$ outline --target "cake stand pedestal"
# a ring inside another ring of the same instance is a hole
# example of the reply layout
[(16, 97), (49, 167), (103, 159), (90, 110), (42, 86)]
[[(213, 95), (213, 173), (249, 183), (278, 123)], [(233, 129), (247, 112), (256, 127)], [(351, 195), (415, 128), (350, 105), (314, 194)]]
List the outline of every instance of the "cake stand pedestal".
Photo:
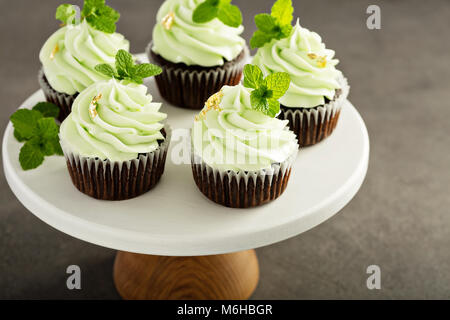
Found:
[[(299, 234), (323, 222), (341, 210), (358, 191), (366, 174), (369, 156), (369, 139), (363, 120), (350, 102), (346, 102), (334, 133), (320, 144), (300, 150), (291, 175), (288, 187), (282, 196), (266, 205), (249, 209), (232, 209), (220, 206), (207, 199), (197, 188), (192, 177), (189, 155), (185, 156), (187, 164), (179, 164), (181, 146), (190, 142), (183, 138), (191, 127), (195, 111), (176, 108), (164, 103), (161, 111), (168, 113), (168, 122), (174, 130), (164, 175), (158, 185), (148, 193), (134, 199), (118, 202), (99, 201), (82, 194), (72, 185), (63, 157), (48, 157), (40, 168), (26, 172), (21, 169), (18, 160), (21, 144), (15, 140), (11, 123), (7, 127), (4, 135), (2, 149), (5, 175), (13, 192), (28, 210), (50, 226), (79, 239), (102, 246), (119, 250), (114, 266), (114, 278), (117, 289), (122, 297), (128, 299), (247, 299), (256, 288), (259, 276), (258, 261), (253, 249), (278, 242)], [(39, 90), (20, 106), (28, 109), (40, 101), (44, 101), (44, 94)], [(162, 101), (152, 79), (148, 84), (155, 101)]]
[(259, 277), (259, 269), (255, 249), (234, 253), (204, 256), (182, 257), (173, 257), (138, 254), (120, 251), (117, 253), (114, 265), (114, 281), (119, 294), (125, 299), (176, 299), (185, 300), (192, 299), (196, 300), (209, 299), (227, 300), (234, 299), (248, 299), (256, 288)]

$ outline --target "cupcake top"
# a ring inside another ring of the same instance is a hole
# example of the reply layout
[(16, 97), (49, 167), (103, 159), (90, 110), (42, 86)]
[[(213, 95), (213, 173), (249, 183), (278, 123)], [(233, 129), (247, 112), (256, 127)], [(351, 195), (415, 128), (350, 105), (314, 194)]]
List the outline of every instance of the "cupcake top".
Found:
[[(45, 75), (52, 88), (59, 92), (65, 93), (71, 95), (81, 91), (95, 82), (101, 80), (105, 80), (108, 78), (94, 69), (96, 65), (103, 63), (113, 64), (115, 55), (119, 49), (129, 50), (129, 42), (120, 34), (110, 31), (115, 30), (115, 25), (104, 28), (97, 26), (98, 20), (92, 20), (88, 17), (83, 18), (81, 22), (76, 24), (74, 15), (69, 17), (74, 20), (68, 21), (68, 17), (62, 18), (58, 16), (61, 7), (71, 5), (62, 5), (57, 12), (57, 18), (62, 20), (66, 25), (54, 33), (45, 43), (40, 52), (39, 58), (42, 64)], [(85, 12), (86, 5), (93, 1), (86, 1), (82, 12)], [(115, 15), (118, 20), (118, 12), (113, 15)], [(70, 11), (70, 6), (65, 8)], [(105, 6), (101, 8), (110, 8)]]
[(82, 156), (114, 161), (125, 161), (138, 158), (139, 154), (155, 151), (159, 146), (159, 142), (165, 139), (161, 132), (164, 125), (160, 122), (166, 118), (166, 114), (159, 112), (162, 103), (152, 103), (152, 96), (147, 93), (147, 86), (111, 79), (97, 82), (81, 92), (72, 105), (72, 111), (68, 118), (62, 123), (60, 130), (61, 143), (73, 152)]
[[(153, 52), (173, 63), (183, 63), (189, 66), (194, 65), (206, 67), (221, 66), (227, 61), (233, 60), (244, 50), (245, 40), (240, 36), (244, 29), (241, 23), (242, 17), (238, 8), (230, 5), (229, 1), (199, 0), (166, 0), (158, 11), (157, 18), (157, 23), (153, 30)], [(222, 1), (224, 6), (229, 7), (236, 17), (240, 17), (240, 20), (229, 21), (218, 18), (221, 9), (217, 9)], [(207, 14), (202, 16), (202, 10)], [(196, 12), (194, 23), (194, 12)], [(227, 21), (226, 25), (222, 20)]]
[[(259, 47), (253, 63), (259, 66), (266, 75), (276, 72), (288, 72), (292, 81), (287, 92), (280, 100), (281, 104), (287, 107), (294, 107), (311, 108), (326, 103), (325, 98), (332, 101), (337, 89), (341, 89), (339, 79), (343, 75), (334, 67), (338, 64), (338, 60), (334, 59), (335, 51), (326, 48), (318, 34), (300, 26), (299, 19), (293, 28), (291, 25), (293, 8), (289, 0), (278, 0), (273, 6), (271, 15), (263, 14), (255, 16), (255, 22), (260, 29), (254, 35), (251, 43), (253, 47)], [(278, 33), (265, 28), (271, 23), (264, 23), (267, 18), (274, 26), (274, 30), (282, 30)]]
[(224, 86), (222, 90), (214, 95), (206, 102), (205, 107), (195, 120), (192, 133), (194, 154), (201, 157), (204, 162), (214, 168), (222, 170), (253, 171), (270, 168), (272, 164), (284, 162), (298, 150), (297, 140), (295, 134), (288, 130), (288, 121), (275, 118), (262, 111), (255, 108), (252, 96), (252, 90), (241, 85), (235, 86)]
[(60, 140), (63, 148), (81, 156), (113, 161), (125, 161), (139, 158), (139, 154), (144, 154), (155, 151), (159, 146), (159, 142), (166, 140), (161, 131), (164, 125), (161, 121), (167, 118), (167, 114), (159, 112), (162, 103), (153, 103), (151, 94), (147, 94), (147, 87), (141, 83), (143, 78), (160, 73), (160, 68), (151, 64), (134, 65), (131, 55), (122, 49), (116, 56), (116, 70), (109, 65), (105, 64), (95, 67), (99, 71), (113, 79), (99, 81), (82, 91), (74, 101), (71, 114), (65, 119), (60, 128)]

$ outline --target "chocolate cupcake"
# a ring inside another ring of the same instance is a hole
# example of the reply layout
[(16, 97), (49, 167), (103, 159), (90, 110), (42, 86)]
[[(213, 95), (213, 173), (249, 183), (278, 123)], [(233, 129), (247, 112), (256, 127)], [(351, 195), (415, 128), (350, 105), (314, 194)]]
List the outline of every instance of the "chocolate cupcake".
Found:
[[(74, 6), (68, 5), (63, 5), (58, 8), (56, 17), (62, 21), (64, 26), (57, 31), (46, 41), (41, 50), (39, 56), (42, 66), (38, 79), (47, 101), (54, 103), (60, 108), (59, 120), (63, 121), (70, 113), (72, 104), (80, 92), (95, 82), (108, 79), (106, 76), (96, 71), (95, 66), (99, 64), (114, 64), (114, 57), (119, 49), (129, 50), (129, 42), (121, 35), (114, 32), (115, 28), (114, 22), (119, 18), (119, 14), (111, 8), (105, 11), (111, 19), (111, 25), (100, 26), (93, 17), (85, 18), (86, 11), (83, 7), (81, 21), (76, 21)], [(106, 17), (103, 13), (96, 18)]]
[[(252, 63), (259, 66), (266, 75), (276, 72), (287, 72), (291, 78), (291, 84), (285, 95), (280, 99), (281, 105), (281, 111), (278, 117), (284, 120), (289, 120), (289, 126), (297, 135), (300, 147), (316, 144), (330, 135), (337, 125), (341, 110), (347, 98), (349, 91), (349, 87), (345, 78), (335, 67), (339, 61), (334, 59), (335, 51), (326, 48), (318, 34), (300, 26), (299, 20), (293, 28), (291, 22), (283, 24), (278, 20), (275, 7), (281, 2), (277, 1), (272, 10), (272, 17), (286, 32), (273, 39), (268, 38), (267, 41), (258, 41), (259, 29), (252, 39), (252, 45), (259, 48)], [(258, 15), (255, 19), (258, 26), (259, 20)]]
[(192, 169), (195, 182), (202, 193), (211, 200), (224, 206), (236, 208), (245, 208), (258, 206), (269, 202), (280, 196), (287, 187), (292, 168), (298, 149), (297, 140), (294, 133), (287, 128), (288, 122), (269, 116), (251, 105), (251, 91), (241, 85), (231, 87), (226, 85), (221, 91), (210, 98), (202, 112), (195, 119), (192, 135)]
[(225, 85), (237, 85), (241, 80), (243, 68), (248, 58), (249, 52), (244, 39), (240, 35), (244, 29), (240, 22), (233, 26), (228, 25), (216, 18), (206, 22), (194, 22), (196, 16), (195, 12), (200, 6), (205, 4), (205, 0), (166, 0), (158, 11), (156, 24), (153, 30), (153, 39), (147, 48), (147, 54), (150, 61), (159, 65), (163, 68), (163, 73), (155, 78), (162, 97), (172, 104), (182, 108), (201, 109), (207, 99)]
[[(60, 143), (66, 159), (68, 169), (73, 183), (78, 190), (94, 198), (106, 200), (124, 200), (138, 196), (152, 189), (159, 181), (164, 171), (165, 162), (171, 137), (170, 127), (161, 123), (168, 116), (160, 111), (161, 103), (152, 103), (152, 96), (147, 93), (147, 87), (140, 83), (144, 77), (161, 72), (157, 66), (142, 65), (140, 76), (122, 79), (119, 74), (130, 74), (128, 70), (114, 71), (108, 64), (96, 69), (107, 72), (111, 71), (117, 78), (97, 82), (81, 92), (75, 100), (70, 114), (61, 125), (60, 132)], [(122, 61), (133, 59), (124, 51), (119, 51), (118, 56), (122, 54)], [(136, 67), (131, 63), (130, 68), (136, 71)]]
[(309, 108), (295, 107), (288, 107), (281, 104), (280, 113), (277, 118), (289, 120), (289, 126), (293, 132), (295, 132), (299, 140), (299, 146), (304, 147), (313, 145), (323, 140), (332, 134), (337, 125), (340, 116), (341, 110), (348, 96), (349, 88), (347, 81), (343, 76), (338, 79), (341, 88), (335, 90), (335, 94), (332, 100), (325, 98), (324, 104)]

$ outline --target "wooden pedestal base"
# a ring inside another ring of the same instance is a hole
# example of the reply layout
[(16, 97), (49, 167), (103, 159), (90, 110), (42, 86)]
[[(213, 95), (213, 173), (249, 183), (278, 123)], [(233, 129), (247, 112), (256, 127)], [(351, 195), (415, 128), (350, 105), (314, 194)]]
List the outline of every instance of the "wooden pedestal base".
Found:
[(248, 299), (254, 291), (257, 285), (259, 277), (258, 261), (254, 249), (235, 253), (209, 256), (181, 257), (171, 257), (137, 254), (119, 251), (116, 256), (114, 267), (114, 281), (119, 294), (125, 299)]

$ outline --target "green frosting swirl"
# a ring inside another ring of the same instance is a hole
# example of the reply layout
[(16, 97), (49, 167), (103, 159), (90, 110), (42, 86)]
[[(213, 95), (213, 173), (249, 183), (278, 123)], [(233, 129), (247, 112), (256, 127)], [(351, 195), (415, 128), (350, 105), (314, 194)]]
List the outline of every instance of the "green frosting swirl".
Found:
[[(245, 46), (245, 40), (239, 36), (245, 28), (242, 25), (237, 28), (229, 27), (216, 18), (209, 22), (200, 24), (192, 22), (192, 16), (195, 8), (205, 0), (166, 0), (158, 11), (157, 18), (157, 23), (153, 31), (153, 52), (160, 55), (165, 59), (174, 63), (184, 63), (187, 65), (195, 65), (207, 67), (220, 66), (226, 62), (234, 59), (241, 53)], [(173, 20), (169, 22), (170, 28), (164, 26), (165, 19), (169, 14), (173, 14)]]
[[(63, 148), (81, 156), (105, 159), (112, 161), (125, 161), (138, 158), (138, 154), (152, 152), (159, 147), (158, 140), (165, 140), (164, 136), (160, 132), (164, 125), (160, 123), (167, 115), (159, 111), (161, 104), (152, 102), (152, 96), (147, 93), (147, 86), (111, 79), (95, 83), (80, 93), (73, 104), (71, 113), (62, 124), (60, 130), (60, 140)], [(94, 109), (93, 99), (101, 94), (101, 96)]]
[(236, 170), (255, 171), (268, 168), (275, 163), (282, 163), (298, 150), (297, 140), (295, 134), (287, 129), (288, 121), (270, 117), (257, 110), (252, 109), (250, 101), (250, 90), (240, 85), (231, 87), (226, 85), (221, 90), (223, 96), (218, 107), (208, 108), (208, 102), (194, 123), (192, 137), (193, 141), (194, 153), (210, 166), (223, 170)]
[(335, 95), (335, 90), (341, 87), (338, 81), (342, 73), (335, 68), (339, 61), (333, 58), (335, 54), (334, 50), (327, 49), (321, 38), (318, 34), (300, 26), (298, 19), (296, 24), (292, 31), (291, 35), (287, 38), (279, 40), (274, 40), (258, 50), (253, 62), (261, 68), (266, 75), (278, 72), (286, 72), (290, 74), (291, 80), (290, 87), (286, 93), (280, 100), (281, 104), (288, 107), (296, 107), (311, 108), (325, 103), (325, 97), (332, 101)]
[(99, 73), (94, 69), (96, 65), (105, 63), (114, 65), (115, 59), (115, 55), (119, 49), (129, 50), (129, 42), (120, 34), (116, 33), (110, 34), (92, 28), (85, 20), (77, 25), (69, 25), (60, 29), (51, 36), (45, 43), (40, 52), (40, 58), (46, 77), (53, 89), (60, 92), (72, 95), (85, 89), (96, 81), (109, 79), (104, 75)]

